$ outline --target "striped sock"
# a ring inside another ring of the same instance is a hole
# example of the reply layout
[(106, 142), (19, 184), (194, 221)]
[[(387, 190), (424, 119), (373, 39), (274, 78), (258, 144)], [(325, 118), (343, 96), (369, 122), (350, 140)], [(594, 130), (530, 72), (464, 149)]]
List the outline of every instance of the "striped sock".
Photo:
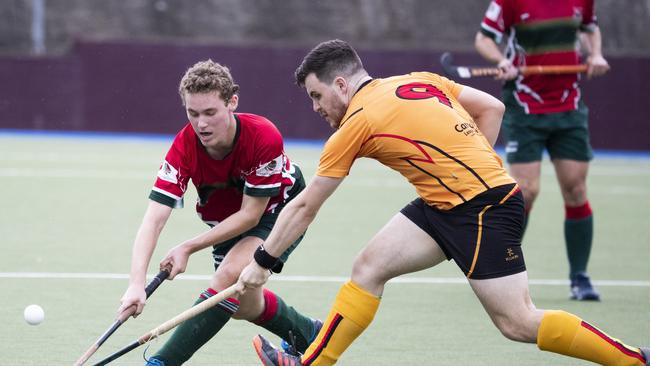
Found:
[(265, 303), (265, 308), (263, 312), (253, 323), (259, 325), (283, 339), (289, 342), (289, 331), (295, 338), (295, 343), (296, 349), (300, 352), (304, 352), (308, 345), (311, 337), (314, 332), (314, 327), (312, 319), (301, 314), (292, 307), (287, 305), (282, 298), (278, 296), (273, 292), (267, 289), (263, 289), (263, 295)]
[(565, 217), (564, 230), (567, 254), (570, 266), (570, 278), (573, 279), (579, 272), (586, 272), (588, 262), (592, 245), (593, 231), (593, 213), (588, 201), (582, 205), (575, 207), (565, 206)]
[(627, 346), (617, 339), (611, 337), (605, 333), (574, 315), (563, 311), (550, 310), (544, 313), (538, 333), (537, 344), (540, 350), (553, 352), (589, 361), (606, 366), (646, 366), (646, 360), (639, 348)]
[(341, 288), (336, 298), (333, 306), (320, 332), (314, 341), (309, 347), (302, 357), (302, 366), (325, 366), (333, 365), (347, 348), (370, 324), (379, 306), (381, 299), (348, 280)]
[[(221, 302), (215, 306), (180, 324), (158, 352), (151, 357), (164, 362), (165, 366), (171, 366), (180, 365), (187, 361), (196, 351), (213, 337), (227, 322), (237, 310), (240, 302), (232, 297)], [(199, 297), (194, 305), (198, 304), (218, 293), (211, 288), (207, 288)]]

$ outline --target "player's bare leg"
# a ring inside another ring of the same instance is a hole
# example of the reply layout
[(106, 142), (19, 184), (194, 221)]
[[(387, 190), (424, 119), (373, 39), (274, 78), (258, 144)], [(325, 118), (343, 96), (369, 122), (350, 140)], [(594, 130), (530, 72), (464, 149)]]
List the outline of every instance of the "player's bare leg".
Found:
[(643, 353), (639, 348), (627, 346), (574, 315), (563, 311), (537, 309), (529, 297), (527, 272), (522, 272), (517, 274), (499, 278), (482, 280), (469, 280), (474, 291), (497, 328), (508, 338), (517, 341), (531, 343), (536, 342), (540, 349), (594, 362), (598, 364), (612, 366), (645, 366), (648, 361)]
[(589, 164), (588, 162), (563, 159), (554, 159), (553, 162), (565, 205), (565, 216), (564, 231), (568, 258), (570, 266), (571, 292), (571, 298), (578, 300), (600, 300), (600, 295), (593, 287), (587, 274), (587, 267), (592, 245), (593, 231), (593, 214), (587, 196), (587, 186), (586, 182)]
[(347, 348), (370, 324), (376, 312), (387, 281), (402, 274), (414, 272), (434, 266), (446, 259), (444, 253), (435, 241), (426, 233), (402, 214), (398, 213), (376, 234), (356, 258), (353, 267), (351, 279), (340, 289), (333, 306), (320, 332), (302, 357), (302, 363), (306, 365), (332, 365)]
[(516, 180), (522, 192), (524, 200), (525, 210), (528, 215), (540, 191), (540, 185), (541, 163), (540, 161), (533, 161), (535, 162), (521, 163), (511, 163), (509, 166), (510, 175)]

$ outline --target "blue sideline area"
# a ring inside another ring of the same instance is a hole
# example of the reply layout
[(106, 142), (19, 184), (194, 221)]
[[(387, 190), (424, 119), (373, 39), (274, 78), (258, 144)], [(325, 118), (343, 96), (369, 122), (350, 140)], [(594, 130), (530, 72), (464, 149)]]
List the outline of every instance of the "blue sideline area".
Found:
[[(139, 133), (101, 132), (79, 131), (60, 131), (38, 130), (4, 129), (0, 128), (0, 138), (7, 137), (24, 138), (55, 138), (74, 139), (97, 140), (127, 140), (140, 141), (163, 142), (167, 141), (171, 143), (175, 135), (167, 134)], [(596, 149), (594, 152), (597, 158), (630, 159), (650, 159), (650, 151), (628, 150), (616, 150)], [(325, 140), (297, 139), (290, 139), (285, 139), (285, 144), (291, 147), (320, 149), (324, 144)], [(497, 146), (496, 150), (500, 155), (504, 155), (503, 147)]]

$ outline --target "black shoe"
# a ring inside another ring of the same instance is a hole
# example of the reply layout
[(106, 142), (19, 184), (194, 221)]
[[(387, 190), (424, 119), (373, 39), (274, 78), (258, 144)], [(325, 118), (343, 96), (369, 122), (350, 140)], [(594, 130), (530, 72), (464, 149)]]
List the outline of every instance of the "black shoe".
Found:
[(589, 276), (584, 272), (580, 272), (571, 279), (571, 292), (570, 299), (574, 300), (583, 301), (600, 301), (600, 295), (594, 288), (591, 283)]
[(290, 355), (276, 348), (267, 340), (262, 335), (256, 335), (253, 340), (253, 345), (260, 359), (265, 366), (302, 366), (301, 360), (300, 356)]

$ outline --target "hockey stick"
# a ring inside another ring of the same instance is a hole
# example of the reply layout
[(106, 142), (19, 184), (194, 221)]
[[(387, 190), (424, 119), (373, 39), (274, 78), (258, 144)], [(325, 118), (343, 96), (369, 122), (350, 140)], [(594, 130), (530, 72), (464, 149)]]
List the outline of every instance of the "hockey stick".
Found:
[[(136, 310), (135, 307), (130, 307), (122, 312), (113, 323), (98, 339), (74, 364), (75, 366), (79, 366), (84, 364), (98, 349)], [(168, 270), (164, 269), (159, 272), (150, 282), (145, 288), (146, 298), (149, 298), (151, 295), (170, 274)]]
[[(458, 78), (467, 79), (476, 77), (495, 76), (500, 73), (500, 68), (494, 67), (457, 66), (453, 64), (453, 56), (448, 52), (441, 54), (440, 63), (445, 73), (452, 78)], [(544, 65), (522, 66), (518, 67), (519, 73), (523, 76), (537, 74), (572, 74), (586, 72), (589, 66), (582, 64), (577, 65)]]
[(177, 326), (183, 322), (199, 314), (216, 305), (220, 302), (232, 296), (239, 291), (236, 283), (202, 302), (186, 310), (146, 333), (130, 344), (97, 363), (93, 366), (100, 366), (105, 365), (147, 342), (163, 334)]

